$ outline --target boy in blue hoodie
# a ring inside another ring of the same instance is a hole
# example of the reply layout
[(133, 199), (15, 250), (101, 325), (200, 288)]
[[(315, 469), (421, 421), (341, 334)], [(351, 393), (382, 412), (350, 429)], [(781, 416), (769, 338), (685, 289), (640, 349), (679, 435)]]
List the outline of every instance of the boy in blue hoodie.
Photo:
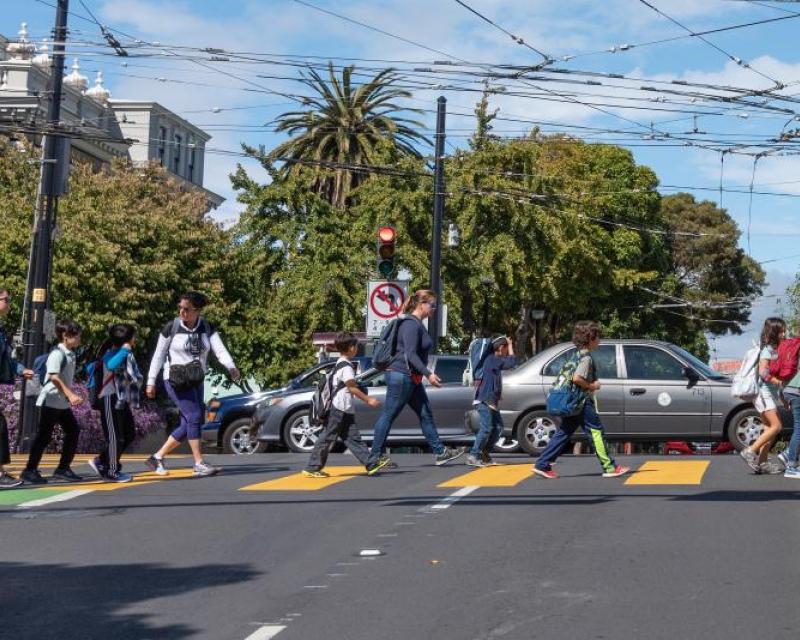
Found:
[(470, 466), (481, 467), (497, 464), (491, 458), (490, 452), (502, 434), (504, 427), (503, 421), (499, 409), (499, 404), (502, 394), (502, 371), (516, 367), (516, 360), (511, 341), (506, 337), (499, 337), (492, 340), (491, 349), (483, 361), (483, 374), (476, 388), (475, 399), (478, 403), (476, 407), (480, 417), (480, 428), (473, 445), (466, 459), (466, 464)]

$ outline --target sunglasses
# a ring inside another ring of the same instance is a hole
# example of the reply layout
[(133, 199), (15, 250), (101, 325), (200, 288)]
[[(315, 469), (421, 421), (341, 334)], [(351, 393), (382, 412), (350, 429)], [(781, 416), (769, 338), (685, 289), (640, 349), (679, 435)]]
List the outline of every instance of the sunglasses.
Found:
[(0, 302), (7, 302), (7, 303), (11, 301), (11, 297), (10, 295), (7, 295), (0, 297)]

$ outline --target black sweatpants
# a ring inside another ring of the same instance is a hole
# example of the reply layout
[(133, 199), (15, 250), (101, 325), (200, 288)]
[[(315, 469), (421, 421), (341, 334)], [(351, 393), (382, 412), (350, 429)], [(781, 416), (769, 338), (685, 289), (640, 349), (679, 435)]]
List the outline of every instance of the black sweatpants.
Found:
[(64, 433), (64, 438), (62, 452), (58, 468), (65, 469), (70, 467), (77, 449), (79, 433), (80, 428), (71, 409), (59, 409), (43, 406), (39, 410), (38, 431), (32, 444), (26, 470), (36, 470), (46, 449), (52, 438), (53, 430), (56, 424), (60, 425)]
[(10, 455), (10, 449), (9, 436), (7, 422), (4, 415), (0, 411), (0, 466), (9, 464), (11, 460)]
[(360, 433), (354, 425), (354, 414), (348, 413), (332, 408), (327, 423), (320, 433), (311, 454), (307, 467), (307, 471), (318, 471), (325, 467), (330, 449), (337, 440), (341, 439), (354, 456), (358, 459), (361, 464), (366, 465), (369, 459), (369, 450), (361, 438)]
[(120, 469), (120, 459), (124, 451), (133, 441), (135, 437), (135, 423), (130, 407), (126, 402), (121, 408), (116, 408), (118, 397), (115, 393), (102, 398), (101, 411), (101, 424), (107, 445), (99, 456), (101, 467), (107, 470), (108, 475), (113, 475)]

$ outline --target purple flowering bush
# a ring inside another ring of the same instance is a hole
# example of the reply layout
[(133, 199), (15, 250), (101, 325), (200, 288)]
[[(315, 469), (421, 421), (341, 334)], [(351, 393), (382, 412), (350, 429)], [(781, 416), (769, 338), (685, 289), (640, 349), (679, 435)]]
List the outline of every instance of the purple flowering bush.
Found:
[[(89, 403), (85, 402), (72, 409), (78, 423), (81, 427), (78, 446), (78, 453), (96, 453), (105, 447), (105, 440), (100, 422), (100, 412), (91, 409)], [(136, 441), (165, 427), (165, 415), (162, 407), (149, 405), (143, 406), (139, 409), (133, 411), (135, 425)], [(13, 392), (19, 391), (20, 386), (0, 385), (0, 407), (7, 421), (11, 446), (13, 447), (16, 442), (19, 417), (19, 400), (15, 399)], [(52, 453), (61, 451), (61, 447), (63, 436), (60, 427), (55, 427), (53, 440), (47, 450)], [(76, 383), (72, 387), (75, 392), (85, 398), (89, 395), (84, 384)]]

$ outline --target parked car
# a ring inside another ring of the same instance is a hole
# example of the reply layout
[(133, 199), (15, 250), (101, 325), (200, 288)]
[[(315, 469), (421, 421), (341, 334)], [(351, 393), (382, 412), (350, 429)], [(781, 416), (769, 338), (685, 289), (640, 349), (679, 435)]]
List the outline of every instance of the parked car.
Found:
[[(329, 360), (313, 366), (299, 374), (283, 387), (275, 389), (237, 393), (213, 398), (206, 404), (206, 421), (202, 428), (202, 440), (204, 444), (220, 447), (225, 453), (250, 454), (263, 452), (267, 446), (267, 442), (259, 442), (254, 436), (251, 419), (257, 404), (263, 400), (300, 389), (313, 389), (328, 370), (334, 366), (336, 360)], [(355, 358), (359, 371), (366, 370), (372, 361), (369, 357)]]
[[(702, 441), (726, 439), (738, 450), (753, 442), (764, 428), (752, 404), (730, 396), (731, 379), (713, 369), (685, 350), (673, 344), (650, 340), (604, 340), (593, 354), (602, 386), (597, 395), (599, 411), (610, 440), (640, 441), (651, 440), (677, 440)], [(563, 343), (543, 351), (513, 370), (505, 372), (501, 409), (506, 427), (506, 436), (516, 438), (525, 452), (538, 455), (558, 428), (559, 420), (548, 415), (545, 409), (546, 394), (565, 361), (575, 353), (574, 344)], [(791, 431), (792, 421), (790, 413), (781, 410), (784, 428)]]
[(664, 453), (668, 455), (703, 455), (724, 454), (734, 452), (737, 450), (729, 441), (725, 440), (726, 441), (707, 442), (667, 441), (664, 446)]
[[(456, 355), (434, 355), (429, 359), (428, 367), (440, 377), (443, 383), (441, 387), (426, 386), (441, 440), (453, 444), (467, 444), (473, 441), (474, 435), (465, 424), (464, 417), (465, 409), (471, 405), (474, 389), (463, 384), (463, 374), (467, 364), (468, 356)], [(313, 390), (307, 388), (291, 391), (269, 399), (270, 405), (266, 418), (259, 427), (257, 438), (262, 443), (282, 443), (295, 452), (310, 452), (321, 428), (310, 425), (309, 411)], [(410, 445), (425, 443), (417, 417), (410, 408), (405, 407), (394, 423), (388, 439), (391, 445), (405, 444)], [(355, 402), (356, 422), (364, 441), (371, 442), (373, 433), (372, 429), (380, 414), (381, 408), (372, 408), (361, 402)], [(383, 402), (385, 395), (384, 372), (372, 369), (356, 377), (357, 382), (372, 396)]]

